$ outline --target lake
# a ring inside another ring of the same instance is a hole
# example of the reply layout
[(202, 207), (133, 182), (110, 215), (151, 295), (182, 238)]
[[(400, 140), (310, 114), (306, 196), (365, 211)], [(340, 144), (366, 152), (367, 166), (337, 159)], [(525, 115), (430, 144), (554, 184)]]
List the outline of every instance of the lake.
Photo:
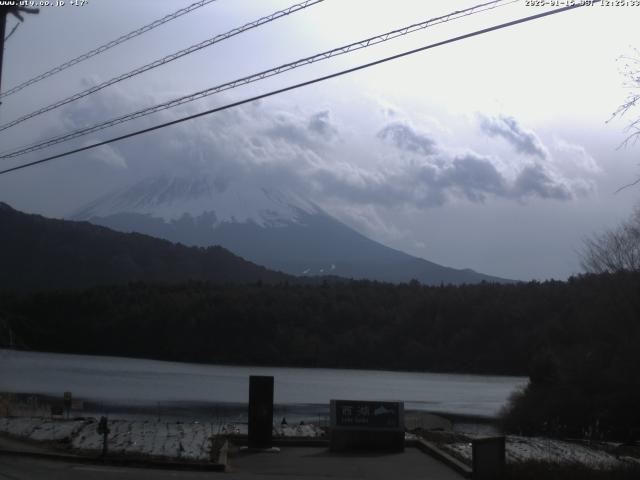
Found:
[(90, 401), (133, 406), (224, 404), (247, 404), (249, 375), (271, 375), (275, 377), (275, 403), (284, 408), (298, 406), (326, 406), (330, 399), (348, 399), (404, 401), (406, 409), (474, 416), (494, 417), (513, 391), (526, 384), (527, 378), (521, 377), (360, 370), (207, 365), (127, 358), (18, 351), (0, 349), (0, 392), (25, 393), (61, 396), (64, 391), (71, 391), (75, 397)]

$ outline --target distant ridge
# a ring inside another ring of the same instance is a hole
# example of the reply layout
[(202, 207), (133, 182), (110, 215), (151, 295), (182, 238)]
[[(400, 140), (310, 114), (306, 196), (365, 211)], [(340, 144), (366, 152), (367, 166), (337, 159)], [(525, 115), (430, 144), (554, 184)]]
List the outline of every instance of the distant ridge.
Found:
[(176, 283), (193, 280), (215, 283), (241, 284), (258, 282), (277, 283), (293, 280), (292, 276), (272, 271), (244, 260), (221, 247), (215, 246), (204, 248), (190, 247), (136, 233), (122, 233), (84, 222), (49, 219), (39, 215), (25, 214), (14, 209), (5, 203), (0, 203), (0, 290), (79, 288), (105, 284), (121, 284), (140, 281), (149, 282)]

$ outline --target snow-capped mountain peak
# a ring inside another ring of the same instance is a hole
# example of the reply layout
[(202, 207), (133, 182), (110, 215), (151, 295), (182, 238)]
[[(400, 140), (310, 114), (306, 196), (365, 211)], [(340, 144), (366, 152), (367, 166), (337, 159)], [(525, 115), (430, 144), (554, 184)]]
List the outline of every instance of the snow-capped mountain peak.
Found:
[(111, 215), (125, 212), (152, 216), (168, 222), (177, 220), (187, 214), (195, 218), (205, 214), (215, 214), (215, 224), (227, 222), (242, 223), (252, 222), (262, 227), (290, 223), (297, 223), (303, 214), (319, 213), (319, 208), (310, 202), (293, 193), (273, 188), (255, 185), (246, 180), (224, 181), (203, 176), (195, 178), (159, 176), (147, 179), (132, 186), (121, 189), (98, 199), (71, 216), (76, 219), (88, 219), (98, 217), (107, 217)]
[(84, 220), (119, 231), (142, 233), (185, 245), (205, 247), (219, 245), (248, 260), (271, 269), (298, 275), (335, 275), (351, 278), (362, 278), (396, 282), (416, 279), (429, 284), (452, 283), (472, 283), (482, 281), (504, 281), (472, 271), (448, 268), (385, 246), (366, 237), (334, 218), (312, 203), (294, 193), (258, 184), (256, 180), (246, 177), (230, 181), (200, 175), (192, 177), (155, 177), (114, 192), (95, 201), (73, 215), (73, 219)]

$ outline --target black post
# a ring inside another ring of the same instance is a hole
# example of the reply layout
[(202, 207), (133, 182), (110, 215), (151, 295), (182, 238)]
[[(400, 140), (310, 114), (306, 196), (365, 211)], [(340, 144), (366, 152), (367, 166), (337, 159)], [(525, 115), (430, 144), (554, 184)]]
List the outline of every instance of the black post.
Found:
[(273, 411), (274, 387), (274, 376), (250, 376), (249, 397), (249, 411), (248, 438), (249, 448), (257, 448), (264, 449), (272, 447)]
[(472, 440), (472, 458), (473, 480), (501, 480), (505, 478), (506, 448), (506, 440), (504, 436), (498, 437), (480, 438)]
[(72, 405), (72, 393), (67, 391), (68, 392), (64, 392), (63, 399), (63, 401), (66, 413), (66, 418), (69, 419), (71, 407)]
[(102, 457), (106, 457), (108, 450), (108, 435), (110, 431), (108, 427), (108, 422), (106, 417), (102, 416), (100, 419), (97, 430), (98, 433), (103, 435), (103, 440)]

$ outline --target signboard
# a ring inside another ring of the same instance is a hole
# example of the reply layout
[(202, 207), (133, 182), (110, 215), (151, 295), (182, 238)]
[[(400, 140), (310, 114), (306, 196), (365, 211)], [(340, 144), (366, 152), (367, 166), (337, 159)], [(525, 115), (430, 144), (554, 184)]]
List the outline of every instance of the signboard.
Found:
[(377, 451), (404, 451), (404, 404), (400, 402), (393, 402), (346, 400), (331, 400), (330, 405), (331, 422), (330, 437), (330, 451), (340, 452), (354, 450)]
[(397, 429), (400, 425), (400, 404), (396, 402), (382, 402), (360, 401), (335, 400), (335, 426), (346, 427), (373, 428), (390, 428)]

